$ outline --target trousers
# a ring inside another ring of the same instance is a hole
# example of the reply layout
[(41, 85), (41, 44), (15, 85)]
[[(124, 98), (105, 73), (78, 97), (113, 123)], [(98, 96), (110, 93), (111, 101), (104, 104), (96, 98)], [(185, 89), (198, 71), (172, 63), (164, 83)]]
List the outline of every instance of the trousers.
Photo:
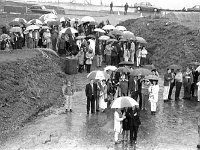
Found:
[(182, 84), (182, 82), (176, 82), (176, 87), (175, 96), (175, 100), (178, 100), (179, 98), (180, 93)]
[(72, 109), (72, 95), (65, 95), (65, 100), (66, 98), (65, 105), (65, 109)]
[(164, 86), (163, 95), (163, 100), (167, 100), (168, 99), (169, 89), (171, 87), (167, 86)]
[(151, 102), (151, 110), (152, 112), (156, 112), (157, 103), (152, 101)]
[(139, 126), (134, 126), (130, 128), (130, 141), (134, 141), (132, 140), (136, 141), (137, 139), (137, 135)]
[(95, 100), (94, 96), (90, 97), (87, 97), (87, 113), (89, 113), (90, 111), (90, 107), (91, 105), (91, 113), (94, 113), (95, 111)]
[(101, 67), (102, 65), (102, 55), (97, 55), (97, 67)]
[(115, 142), (117, 142), (119, 138), (119, 132), (116, 132), (115, 130), (114, 137)]

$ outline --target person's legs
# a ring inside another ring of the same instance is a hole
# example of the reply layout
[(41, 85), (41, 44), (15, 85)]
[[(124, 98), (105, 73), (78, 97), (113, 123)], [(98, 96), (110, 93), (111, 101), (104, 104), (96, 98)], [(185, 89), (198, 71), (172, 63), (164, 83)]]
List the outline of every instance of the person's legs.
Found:
[(181, 82), (176, 82), (176, 87), (175, 96), (175, 100), (179, 100), (179, 97), (182, 84)]
[(99, 55), (99, 67), (103, 66), (102, 65), (102, 55)]
[(119, 142), (118, 141), (119, 132), (116, 132), (115, 130), (114, 138), (115, 142)]
[(200, 102), (200, 90), (196, 91), (198, 92), (198, 102)]
[(68, 100), (69, 104), (68, 102), (68, 107), (70, 110), (71, 112), (72, 110), (72, 95), (69, 96), (69, 102)]
[(138, 92), (132, 92), (131, 95), (132, 98), (137, 101), (138, 96)]
[(163, 95), (163, 100), (167, 100), (168, 99), (169, 87), (170, 86), (164, 86)]
[(134, 135), (133, 139), (136, 143), (137, 139), (138, 127), (139, 126), (134, 126)]
[(132, 142), (134, 138), (133, 137), (134, 129), (132, 127), (130, 130), (130, 141)]
[(69, 96), (67, 95), (65, 95), (65, 106), (66, 112), (68, 110), (69, 106)]
[(176, 84), (172, 83), (170, 85), (168, 97), (169, 101), (171, 98), (172, 92), (175, 85)]
[(101, 66), (100, 65), (100, 58), (98, 54), (96, 58), (97, 62), (97, 67)]
[(92, 96), (91, 105), (91, 113), (95, 113), (95, 100), (94, 96)]
[(87, 97), (87, 114), (89, 114), (90, 108), (90, 101), (91, 101), (89, 97)]
[(156, 103), (156, 102), (151, 101), (151, 112), (156, 112), (156, 106), (157, 108)]
[(99, 111), (99, 96), (97, 96), (96, 101), (96, 111)]
[(139, 107), (141, 110), (142, 106), (142, 93), (140, 92), (138, 93), (139, 99)]

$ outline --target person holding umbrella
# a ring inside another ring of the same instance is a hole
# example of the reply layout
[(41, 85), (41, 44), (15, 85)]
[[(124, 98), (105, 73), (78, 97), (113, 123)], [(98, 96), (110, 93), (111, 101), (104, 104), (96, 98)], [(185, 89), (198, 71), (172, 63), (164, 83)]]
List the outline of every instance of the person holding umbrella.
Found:
[(183, 83), (184, 91), (184, 95), (183, 99), (190, 99), (191, 97), (191, 92), (190, 94), (191, 90), (191, 85), (193, 82), (193, 77), (192, 72), (188, 66), (186, 69), (186, 71), (183, 75)]
[(176, 88), (175, 93), (175, 98), (176, 102), (178, 100), (180, 100), (179, 95), (180, 95), (180, 91), (182, 86), (183, 79), (183, 75), (181, 71), (179, 70), (181, 69), (177, 69), (177, 72), (175, 76), (175, 84)]
[(155, 115), (157, 106), (158, 99), (159, 89), (158, 80), (152, 80), (151, 79), (152, 83), (149, 88), (149, 94), (150, 92), (149, 96), (149, 100), (151, 104), (151, 114), (154, 115)]
[(167, 72), (164, 76), (164, 84), (163, 99), (164, 101), (168, 101), (168, 97), (170, 85), (171, 79), (172, 81), (171, 68), (170, 70), (168, 67)]
[(142, 91), (141, 89), (142, 97), (142, 105), (141, 110), (147, 110), (147, 108), (146, 108), (149, 96), (149, 92), (150, 82), (149, 80), (145, 78), (146, 79), (142, 80)]

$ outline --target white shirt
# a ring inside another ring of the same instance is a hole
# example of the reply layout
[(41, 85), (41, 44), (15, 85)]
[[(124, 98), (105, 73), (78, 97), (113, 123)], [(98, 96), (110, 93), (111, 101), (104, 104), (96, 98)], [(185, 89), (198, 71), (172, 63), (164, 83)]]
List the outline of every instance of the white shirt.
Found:
[(90, 43), (90, 45), (89, 45), (93, 51), (93, 52), (95, 56), (95, 40), (90, 39), (88, 40)]
[(146, 58), (146, 56), (148, 53), (146, 49), (144, 47), (141, 52), (141, 57)]

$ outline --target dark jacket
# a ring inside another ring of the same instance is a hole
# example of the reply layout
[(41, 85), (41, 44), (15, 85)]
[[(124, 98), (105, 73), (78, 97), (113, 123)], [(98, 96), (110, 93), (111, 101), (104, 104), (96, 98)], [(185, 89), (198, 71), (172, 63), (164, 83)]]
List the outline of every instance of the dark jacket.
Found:
[(164, 86), (169, 86), (170, 85), (170, 81), (174, 78), (172, 78), (172, 74), (170, 73), (166, 73), (164, 76)]
[(128, 110), (129, 117), (129, 121), (130, 129), (140, 125), (141, 123), (139, 116), (139, 112), (138, 108), (135, 108), (133, 111), (132, 109), (132, 108)]
[(137, 80), (135, 85), (134, 78), (132, 77), (130, 77), (129, 82), (129, 90), (130, 92), (134, 92), (138, 91), (138, 83)]
[(92, 88), (90, 83), (86, 85), (85, 93), (87, 97), (91, 99), (93, 94), (95, 99), (97, 96), (97, 84), (95, 83), (93, 83), (93, 91), (92, 93)]

